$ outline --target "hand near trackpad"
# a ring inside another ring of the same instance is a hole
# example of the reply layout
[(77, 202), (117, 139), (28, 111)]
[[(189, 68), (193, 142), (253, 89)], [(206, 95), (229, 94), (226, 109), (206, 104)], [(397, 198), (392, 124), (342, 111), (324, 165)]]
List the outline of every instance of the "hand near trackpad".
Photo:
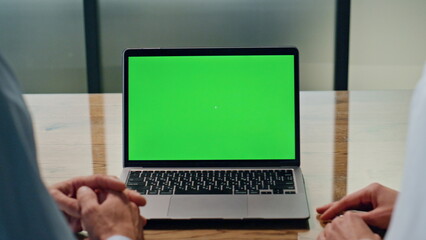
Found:
[(238, 196), (226, 195), (174, 195), (171, 199), (168, 215), (169, 217), (184, 218), (239, 218), (246, 217), (248, 213), (248, 204), (247, 195)]

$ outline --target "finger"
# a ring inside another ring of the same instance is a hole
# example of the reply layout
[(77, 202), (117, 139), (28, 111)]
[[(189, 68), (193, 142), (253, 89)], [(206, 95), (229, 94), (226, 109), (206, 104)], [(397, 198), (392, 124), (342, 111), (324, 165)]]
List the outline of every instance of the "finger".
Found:
[(325, 233), (323, 230), (319, 235), (318, 234), (317, 240), (326, 240)]
[(74, 218), (69, 218), (67, 219), (69, 224), (69, 225), (71, 228), (73, 232), (80, 232), (84, 229), (82, 229), (82, 225), (80, 219)]
[(122, 191), (126, 188), (125, 184), (118, 179), (111, 176), (102, 175), (96, 174), (98, 175), (93, 175), (84, 177), (80, 177), (73, 179), (72, 183), (74, 187), (75, 190), (80, 188), (82, 186), (87, 186), (93, 189), (101, 188), (101, 189), (118, 191)]
[(346, 215), (344, 215), (347, 222), (351, 226), (357, 225), (363, 227), (363, 228), (371, 230), (368, 226), (368, 223), (363, 220), (362, 215), (365, 214), (370, 214), (366, 212), (364, 213), (359, 212), (359, 213), (351, 211), (349, 211), (344, 214)]
[(97, 196), (95, 192), (91, 189), (89, 187), (83, 186), (77, 190), (77, 199), (81, 209), (81, 213), (84, 215), (87, 213), (89, 213), (94, 209), (99, 206)]
[(139, 229), (143, 229), (143, 228), (145, 225), (145, 221), (143, 217), (141, 216), (140, 215), (138, 221), (139, 225)]
[(75, 196), (75, 192), (73, 188), (72, 181), (73, 180), (68, 180), (54, 184), (49, 187), (49, 190), (55, 189), (60, 191), (71, 196), (71, 195)]
[(344, 215), (339, 215), (339, 216), (334, 218), (331, 222), (333, 224), (339, 224), (344, 221)]
[(324, 232), (324, 239), (327, 239), (328, 235), (333, 232), (332, 229), (332, 223), (329, 223), (329, 225), (328, 223), (324, 229), (323, 234)]
[(335, 202), (331, 202), (333, 203), (329, 203), (323, 206), (316, 208), (317, 213), (320, 213), (321, 214), (333, 205)]
[(130, 202), (129, 199), (126, 194), (123, 193), (125, 192), (120, 192), (109, 190), (105, 190), (106, 194), (106, 197), (104, 203), (108, 205), (111, 204), (111, 206), (113, 206), (118, 202), (116, 201), (120, 202), (125, 205), (130, 206), (129, 203)]
[(137, 231), (140, 233), (142, 230), (144, 225), (143, 224), (139, 209), (133, 202), (130, 202), (130, 206), (133, 222), (136, 223)]
[(80, 217), (79, 206), (77, 200), (68, 196), (67, 196), (62, 192), (56, 189), (50, 189), (50, 193), (54, 199), (58, 206), (60, 210), (73, 217), (77, 217), (78, 218)]
[(146, 223), (146, 220), (141, 216), (139, 216), (139, 222), (138, 220), (139, 225), (138, 223), (139, 227), (138, 225), (139, 229), (138, 230), (139, 234), (139, 238), (142, 239), (143, 239), (143, 229)]
[(144, 227), (147, 223), (147, 219), (143, 216), (142, 215), (140, 216), (142, 223), (142, 227)]
[(130, 201), (131, 201), (137, 205), (140, 206), (144, 206), (146, 205), (146, 201), (145, 197), (144, 197), (137, 192), (129, 189), (127, 189), (123, 192), (126, 194)]
[(383, 216), (389, 214), (389, 211), (383, 211), (382, 209), (378, 208), (368, 212), (354, 212), (352, 213), (360, 217), (367, 225), (372, 226), (378, 227), (384, 229), (389, 225), (389, 222), (385, 222), (381, 219), (390, 219), (390, 216)]
[(104, 190), (97, 189), (96, 191), (95, 189), (95, 193), (97, 194), (98, 199), (98, 203), (100, 203), (104, 202), (107, 196), (108, 192)]
[(320, 218), (321, 220), (325, 220), (333, 218), (338, 215), (340, 215), (343, 211), (363, 208), (367, 205), (371, 204), (371, 196), (370, 192), (367, 187), (358, 191), (353, 193), (346, 196), (340, 200), (334, 203), (326, 210), (325, 211)]
[(132, 213), (135, 214), (137, 216), (141, 215), (140, 214), (140, 212), (139, 208), (135, 203), (131, 202), (129, 203)]
[(373, 235), (375, 239), (381, 240), (382, 239), (379, 234), (374, 233), (374, 235)]

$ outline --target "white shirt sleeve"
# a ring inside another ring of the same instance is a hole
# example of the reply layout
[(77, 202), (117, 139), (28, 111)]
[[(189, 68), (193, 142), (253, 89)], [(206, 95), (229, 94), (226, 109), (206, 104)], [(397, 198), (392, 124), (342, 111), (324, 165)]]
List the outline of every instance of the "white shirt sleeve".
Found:
[(119, 235), (115, 235), (110, 237), (106, 240), (133, 240), (129, 238), (124, 236)]
[(425, 182), (426, 160), (426, 65), (421, 79), (417, 86), (412, 99), (411, 106), (411, 110), (409, 120), (409, 128), (407, 138), (406, 158), (404, 170), (404, 175), (401, 189), (391, 221), (390, 226), (385, 238), (387, 240), (414, 239), (425, 239), (426, 233), (426, 191)]
[(0, 239), (40, 240), (53, 239), (51, 240), (61, 239), (68, 240), (75, 239), (62, 214), (48, 192), (40, 177), (38, 166), (36, 160), (36, 152), (31, 119), (21, 94), (20, 89), (11, 71), (0, 56)]

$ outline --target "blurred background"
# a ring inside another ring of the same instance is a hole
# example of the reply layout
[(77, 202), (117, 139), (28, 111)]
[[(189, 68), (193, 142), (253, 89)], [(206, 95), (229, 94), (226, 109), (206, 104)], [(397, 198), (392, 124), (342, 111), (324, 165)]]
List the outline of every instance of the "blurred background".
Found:
[[(296, 46), (300, 52), (300, 78), (301, 90), (334, 90), (334, 83), (337, 0), (125, 0), (121, 1), (107, 0), (98, 0), (97, 5), (99, 38), (100, 92), (121, 92), (121, 54), (125, 48), (164, 47), (250, 47), (273, 46)], [(67, 0), (0, 0), (0, 52), (9, 63), (22, 84), (25, 93), (88, 93), (86, 51), (86, 37), (88, 33), (85, 27), (85, 10), (87, 1)], [(357, 0), (350, 3), (348, 86), (348, 90), (393, 89), (413, 89), (419, 78), (426, 59), (426, 0)]]

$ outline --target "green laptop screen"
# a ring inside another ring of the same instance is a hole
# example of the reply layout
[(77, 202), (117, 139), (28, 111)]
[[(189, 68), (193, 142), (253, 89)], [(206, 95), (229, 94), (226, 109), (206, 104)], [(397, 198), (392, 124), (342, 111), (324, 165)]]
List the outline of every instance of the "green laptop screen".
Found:
[(128, 152), (129, 160), (259, 160), (266, 159), (295, 160), (296, 154), (294, 84), (294, 55), (253, 55), (237, 56), (136, 56), (128, 58)]

